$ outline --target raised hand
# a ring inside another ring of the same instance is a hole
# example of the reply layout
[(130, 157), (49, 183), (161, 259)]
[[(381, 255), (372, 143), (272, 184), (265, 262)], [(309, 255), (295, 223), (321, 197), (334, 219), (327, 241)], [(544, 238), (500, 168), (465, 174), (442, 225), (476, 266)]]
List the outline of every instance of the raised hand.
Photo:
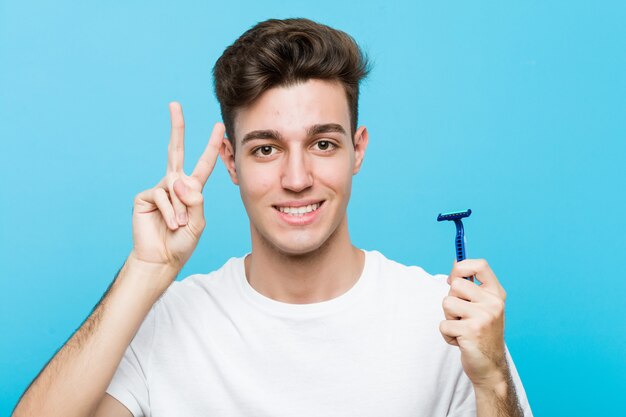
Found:
[(191, 256), (205, 227), (203, 188), (214, 168), (224, 136), (224, 124), (215, 123), (209, 142), (190, 176), (186, 175), (183, 170), (184, 154), (184, 120), (180, 103), (172, 102), (169, 106), (171, 121), (171, 135), (168, 150), (168, 160), (166, 174), (156, 186), (140, 193), (135, 197), (133, 215), (133, 237), (134, 245), (132, 255), (135, 259), (146, 262), (165, 265), (179, 270)]
[[(449, 295), (443, 299), (443, 308), (446, 320), (441, 322), (440, 331), (449, 344), (459, 346), (463, 368), (474, 385), (491, 385), (508, 378), (508, 369), (505, 357), (504, 330), (504, 312), (506, 293), (486, 261), (467, 259), (455, 264), (448, 278), (450, 286)], [(464, 278), (475, 275), (482, 284), (480, 286)]]

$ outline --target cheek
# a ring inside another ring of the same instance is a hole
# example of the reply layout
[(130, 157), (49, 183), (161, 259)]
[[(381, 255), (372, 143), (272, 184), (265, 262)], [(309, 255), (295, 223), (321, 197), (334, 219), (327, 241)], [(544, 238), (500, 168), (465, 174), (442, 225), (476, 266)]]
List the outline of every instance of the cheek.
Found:
[(261, 197), (269, 191), (271, 190), (276, 179), (276, 173), (261, 164), (257, 166), (251, 166), (247, 167), (240, 172), (238, 177), (239, 179), (241, 192), (243, 201)]
[(352, 165), (346, 160), (337, 160), (335, 161), (329, 160), (328, 163), (321, 164), (318, 168), (316, 176), (320, 182), (338, 190), (350, 190), (352, 179)]

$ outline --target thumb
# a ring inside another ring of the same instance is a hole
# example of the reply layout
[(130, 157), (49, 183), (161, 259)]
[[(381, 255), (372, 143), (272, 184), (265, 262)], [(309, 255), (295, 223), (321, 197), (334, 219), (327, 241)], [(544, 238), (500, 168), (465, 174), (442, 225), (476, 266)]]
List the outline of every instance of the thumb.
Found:
[(173, 187), (176, 194), (181, 201), (187, 208), (189, 219), (189, 221), (197, 225), (200, 224), (204, 224), (204, 212), (203, 205), (204, 199), (202, 193), (193, 189), (186, 184), (183, 180), (179, 178), (174, 182)]

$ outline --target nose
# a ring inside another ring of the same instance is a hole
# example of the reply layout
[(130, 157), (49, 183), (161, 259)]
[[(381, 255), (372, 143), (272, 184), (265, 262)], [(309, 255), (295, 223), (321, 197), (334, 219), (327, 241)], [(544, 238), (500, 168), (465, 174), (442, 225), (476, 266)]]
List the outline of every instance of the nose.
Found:
[(299, 151), (289, 152), (287, 156), (284, 160), (283, 170), (281, 178), (281, 184), (283, 188), (295, 192), (300, 192), (312, 186), (313, 184), (313, 176), (311, 170), (310, 164), (306, 156), (305, 152)]

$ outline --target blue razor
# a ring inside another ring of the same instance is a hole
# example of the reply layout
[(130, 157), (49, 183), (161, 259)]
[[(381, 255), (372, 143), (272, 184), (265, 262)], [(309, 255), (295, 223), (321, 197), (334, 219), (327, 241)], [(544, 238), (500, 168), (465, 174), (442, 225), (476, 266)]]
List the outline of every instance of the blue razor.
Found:
[[(470, 216), (472, 212), (471, 209), (464, 211), (445, 213), (439, 214), (436, 221), (454, 221), (456, 227), (455, 248), (456, 254), (456, 258), (457, 262), (463, 261), (466, 257), (465, 247), (466, 243), (463, 224), (461, 219), (465, 218)], [(468, 279), (472, 280), (472, 277), (468, 278)]]

